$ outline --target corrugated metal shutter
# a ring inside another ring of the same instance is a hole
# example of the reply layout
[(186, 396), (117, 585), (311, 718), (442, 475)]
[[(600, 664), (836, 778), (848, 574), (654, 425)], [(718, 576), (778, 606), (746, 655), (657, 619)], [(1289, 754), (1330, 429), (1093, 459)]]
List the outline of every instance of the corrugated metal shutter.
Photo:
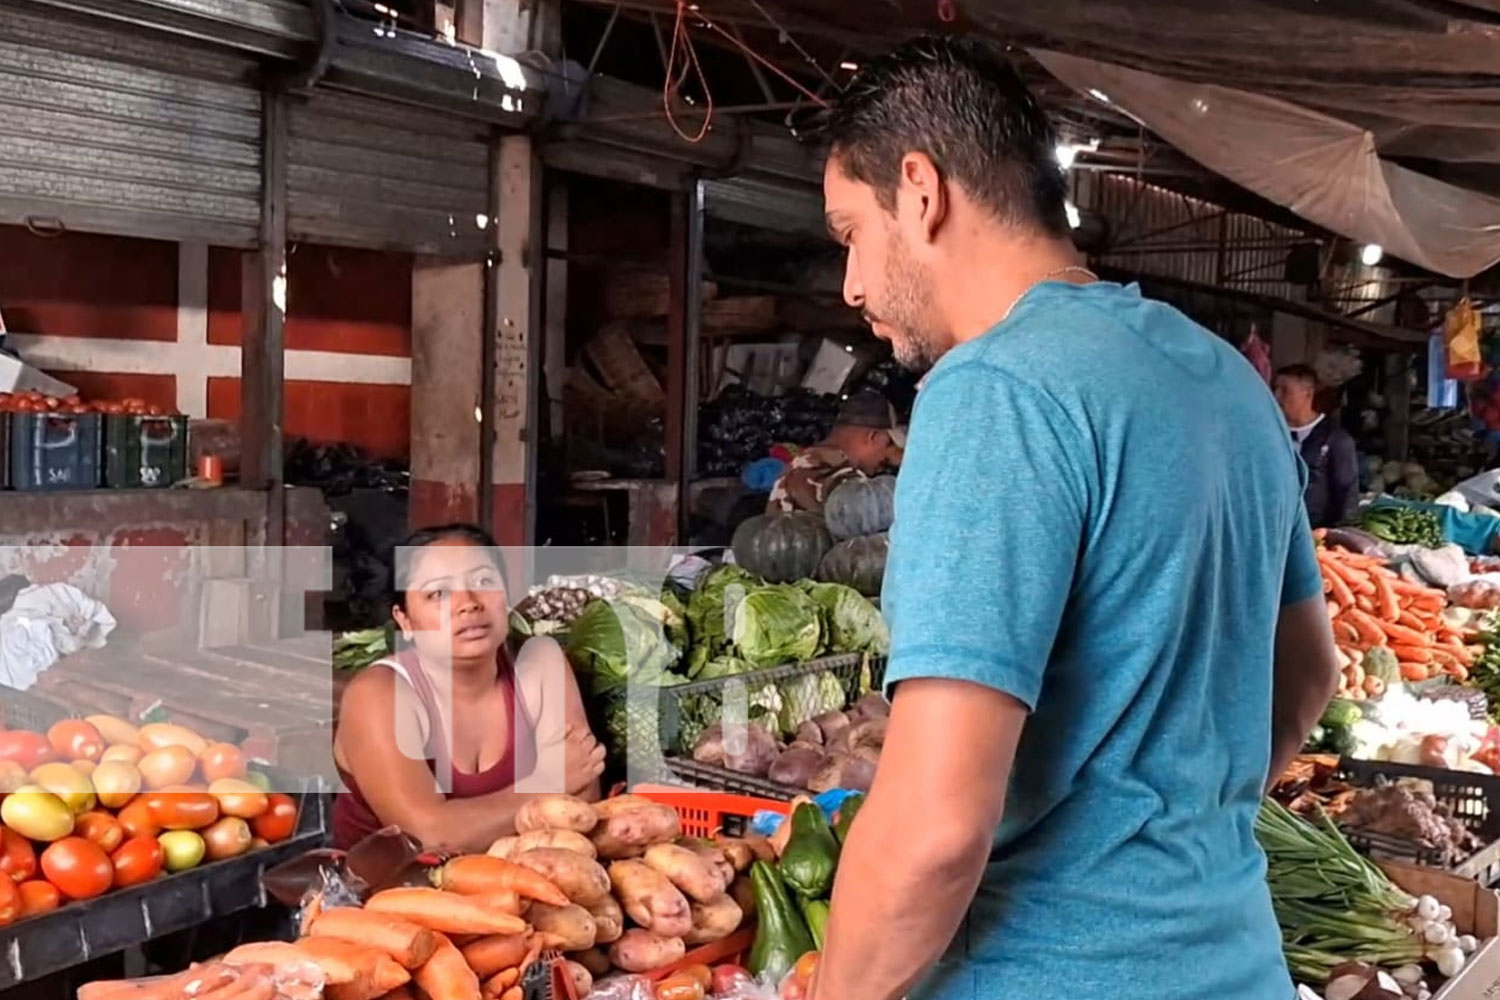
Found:
[(704, 185), (704, 205), (707, 216), (767, 229), (804, 235), (826, 236), (822, 193), (809, 186), (750, 177), (735, 177), (726, 180), (706, 181)]
[(60, 221), (66, 228), (170, 239), (196, 239), (227, 245), (248, 245), (256, 239), (260, 215), (260, 97), (253, 60), (176, 39), (164, 41), (57, 15), (23, 12), (10, 5), (0, 19), (0, 222), (50, 225)]
[(425, 254), (479, 256), (485, 251), (486, 235), (478, 222), (487, 211), (489, 158), (486, 126), (397, 104), (341, 93), (318, 93), (307, 99), (294, 98), (290, 109), (288, 232), (292, 239), (363, 247), (401, 249)]

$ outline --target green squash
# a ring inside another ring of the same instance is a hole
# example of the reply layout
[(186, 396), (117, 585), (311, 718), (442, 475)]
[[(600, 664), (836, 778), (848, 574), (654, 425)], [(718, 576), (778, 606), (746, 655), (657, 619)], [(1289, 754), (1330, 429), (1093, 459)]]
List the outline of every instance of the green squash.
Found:
[(887, 475), (873, 478), (858, 476), (846, 479), (830, 492), (824, 504), (825, 519), (833, 539), (839, 541), (872, 535), (888, 531), (894, 519), (895, 477)]
[(833, 543), (821, 514), (799, 511), (788, 513), (770, 513), (749, 518), (736, 529), (732, 541), (732, 548), (737, 565), (771, 583), (790, 583), (813, 576)]
[(822, 561), (817, 570), (817, 579), (825, 582), (840, 583), (853, 588), (866, 597), (876, 597), (880, 594), (889, 546), (888, 534), (880, 534), (847, 540), (832, 547)]

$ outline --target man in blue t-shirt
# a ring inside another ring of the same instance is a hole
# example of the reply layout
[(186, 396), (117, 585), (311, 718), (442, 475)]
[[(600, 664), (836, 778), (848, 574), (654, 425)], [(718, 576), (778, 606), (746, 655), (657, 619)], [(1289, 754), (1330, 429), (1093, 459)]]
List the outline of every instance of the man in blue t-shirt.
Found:
[(1295, 754), (1334, 690), (1338, 669), (1302, 496), (1300, 464), (1271, 394), (1248, 363), (1224, 341), (1135, 289), (1096, 280), (1071, 244), (1052, 128), (1003, 55), (974, 39), (921, 39), (865, 66), (828, 118), (825, 188), (828, 227), (848, 253), (844, 294), (907, 366), (931, 369), (917, 399), (897, 495), (883, 600), (894, 635), (889, 674), (894, 706), (876, 780), (840, 862), (827, 943), (811, 1000), (1062, 998), (1069, 1000), (1283, 999), (1293, 995), (1253, 828), (1264, 786)]

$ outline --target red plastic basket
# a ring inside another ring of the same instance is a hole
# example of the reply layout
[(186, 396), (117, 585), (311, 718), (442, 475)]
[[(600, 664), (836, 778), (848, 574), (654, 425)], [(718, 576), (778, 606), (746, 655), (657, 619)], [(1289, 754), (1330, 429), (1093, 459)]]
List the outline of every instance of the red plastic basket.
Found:
[(789, 802), (726, 793), (658, 785), (637, 785), (631, 792), (671, 807), (679, 814), (683, 835), (697, 837), (711, 837), (725, 829), (727, 820), (747, 821), (758, 812), (767, 811), (785, 815), (789, 813)]

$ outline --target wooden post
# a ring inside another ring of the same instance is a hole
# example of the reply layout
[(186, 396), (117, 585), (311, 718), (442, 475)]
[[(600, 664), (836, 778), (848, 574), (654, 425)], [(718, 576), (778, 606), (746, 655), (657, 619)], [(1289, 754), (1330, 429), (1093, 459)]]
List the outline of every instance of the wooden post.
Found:
[(700, 338), (703, 218), (702, 183), (694, 179), (683, 194), (674, 194), (671, 203), (669, 262), (670, 310), (668, 320), (667, 393), (665, 428), (666, 478), (672, 486), (676, 504), (676, 542), (686, 542), (691, 511), (690, 488), (695, 466)]
[(411, 476), (409, 518), (414, 527), (458, 521), (479, 521), (480, 443), (481, 384), (479, 360), (483, 335), (483, 263), (424, 258), (415, 261), (412, 280)]

